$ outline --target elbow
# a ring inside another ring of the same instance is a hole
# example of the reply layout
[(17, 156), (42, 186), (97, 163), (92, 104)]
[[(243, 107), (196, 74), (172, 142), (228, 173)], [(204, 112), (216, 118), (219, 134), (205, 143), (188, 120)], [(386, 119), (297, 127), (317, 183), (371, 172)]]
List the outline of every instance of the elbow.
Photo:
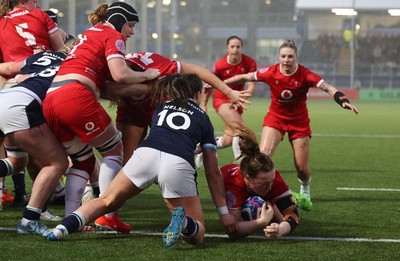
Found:
[(126, 83), (127, 77), (125, 77), (123, 73), (115, 73), (117, 74), (113, 74), (112, 77), (115, 82), (120, 83)]

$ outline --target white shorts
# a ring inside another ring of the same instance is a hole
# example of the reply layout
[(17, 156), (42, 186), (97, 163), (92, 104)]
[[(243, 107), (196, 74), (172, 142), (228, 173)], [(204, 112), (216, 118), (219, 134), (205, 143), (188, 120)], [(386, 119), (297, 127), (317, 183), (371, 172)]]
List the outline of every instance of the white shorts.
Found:
[(135, 185), (141, 189), (145, 189), (155, 183), (159, 184), (160, 189), (164, 198), (176, 198), (196, 196), (198, 195), (197, 184), (196, 180), (197, 174), (194, 168), (185, 160), (180, 157), (151, 148), (146, 147), (142, 147), (137, 149), (123, 168), (124, 172), (127, 176)]
[(22, 130), (26, 130), (45, 123), (45, 120), (42, 112), (41, 105), (33, 96), (23, 91), (19, 91), (13, 88), (6, 90), (0, 91), (0, 135), (3, 134), (4, 135), (13, 132)]

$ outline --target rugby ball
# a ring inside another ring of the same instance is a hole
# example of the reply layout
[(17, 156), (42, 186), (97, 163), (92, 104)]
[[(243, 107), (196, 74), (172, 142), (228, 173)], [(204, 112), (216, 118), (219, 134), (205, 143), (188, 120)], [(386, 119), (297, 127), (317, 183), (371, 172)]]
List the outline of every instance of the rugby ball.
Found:
[(249, 221), (257, 219), (260, 215), (262, 208), (262, 206), (265, 202), (261, 197), (257, 196), (252, 196), (248, 198), (247, 198), (243, 204), (242, 207), (242, 212), (241, 216), (243, 221)]

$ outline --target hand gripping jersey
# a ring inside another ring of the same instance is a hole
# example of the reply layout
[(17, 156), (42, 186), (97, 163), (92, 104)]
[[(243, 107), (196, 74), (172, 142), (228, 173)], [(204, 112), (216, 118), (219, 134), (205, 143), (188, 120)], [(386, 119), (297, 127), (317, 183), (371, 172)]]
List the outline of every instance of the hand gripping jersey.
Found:
[[(244, 202), (249, 196), (253, 196), (247, 189), (243, 176), (241, 172), (239, 164), (228, 164), (221, 168), (222, 175), (224, 176), (224, 180), (226, 195), (226, 200), (228, 208), (240, 208)], [(268, 201), (273, 204), (280, 199), (291, 195), (288, 186), (279, 173), (276, 169), (274, 183), (272, 184), (271, 189), (266, 195), (257, 195)]]
[[(136, 126), (147, 127), (150, 123), (152, 115), (157, 105), (153, 106), (152, 107), (149, 95), (143, 95), (141, 96), (122, 98), (124, 106), (118, 106), (117, 111), (117, 122), (127, 122), (134, 123)], [(129, 67), (136, 71), (144, 71), (149, 68), (158, 69), (160, 72), (160, 77), (181, 72), (181, 66), (180, 62), (174, 61), (155, 53), (147, 52), (139, 52), (137, 53), (132, 53), (125, 56), (126, 61)]]
[(151, 127), (149, 135), (138, 147), (149, 147), (178, 156), (184, 159), (195, 168), (194, 157), (194, 153), (197, 143), (203, 144), (210, 144), (216, 147), (216, 144), (213, 127), (207, 114), (191, 99), (186, 107), (182, 107), (171, 101), (164, 103), (157, 108), (153, 115), (151, 123)]
[[(242, 74), (257, 71), (256, 61), (250, 57), (246, 55), (242, 54), (242, 58), (240, 62), (236, 64), (230, 64), (228, 60), (228, 56), (225, 56), (216, 62), (213, 67), (211, 71), (222, 81), (239, 74)], [(240, 91), (244, 90), (245, 83), (241, 83), (234, 85), (229, 85), (232, 89)], [(214, 98), (222, 98), (226, 96), (216, 89), (214, 93)]]
[(5, 16), (0, 19), (0, 46), (4, 62), (17, 61), (21, 61), (33, 55), (34, 49), (51, 50), (50, 42), (48, 35), (58, 30), (58, 27), (44, 11), (37, 9), (29, 11), (25, 8), (20, 8), (9, 12), (6, 16)]

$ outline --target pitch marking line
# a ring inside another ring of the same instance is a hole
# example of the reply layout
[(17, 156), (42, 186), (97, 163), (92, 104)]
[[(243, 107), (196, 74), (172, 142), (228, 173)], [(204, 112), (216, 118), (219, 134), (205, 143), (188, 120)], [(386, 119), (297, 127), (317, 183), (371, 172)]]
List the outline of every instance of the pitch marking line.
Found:
[[(400, 239), (384, 239), (362, 238), (350, 238), (328, 237), (283, 237), (279, 240), (302, 241), (331, 241), (354, 242), (373, 242), (394, 243), (400, 243)], [(129, 234), (141, 235), (152, 236), (162, 236), (164, 233), (156, 232), (133, 231)], [(205, 237), (210, 238), (224, 238), (228, 239), (228, 235), (218, 234), (206, 234)], [(91, 233), (102, 234), (118, 234), (114, 231), (95, 231)], [(264, 236), (249, 236), (245, 238), (257, 239), (261, 239), (270, 240), (270, 239)], [(0, 231), (16, 231), (16, 228), (12, 228), (0, 227)]]
[(400, 189), (390, 188), (360, 188), (342, 187), (338, 187), (335, 189), (339, 190), (354, 191), (383, 191), (396, 192), (400, 192)]
[[(312, 133), (312, 136), (317, 137), (332, 137), (351, 138), (375, 138), (394, 139), (400, 139), (400, 135), (380, 134), (351, 134), (341, 133), (343, 134), (337, 133)], [(224, 132), (218, 131), (216, 131), (216, 135), (222, 135), (223, 133)], [(257, 132), (256, 134), (261, 136), (261, 132)]]

